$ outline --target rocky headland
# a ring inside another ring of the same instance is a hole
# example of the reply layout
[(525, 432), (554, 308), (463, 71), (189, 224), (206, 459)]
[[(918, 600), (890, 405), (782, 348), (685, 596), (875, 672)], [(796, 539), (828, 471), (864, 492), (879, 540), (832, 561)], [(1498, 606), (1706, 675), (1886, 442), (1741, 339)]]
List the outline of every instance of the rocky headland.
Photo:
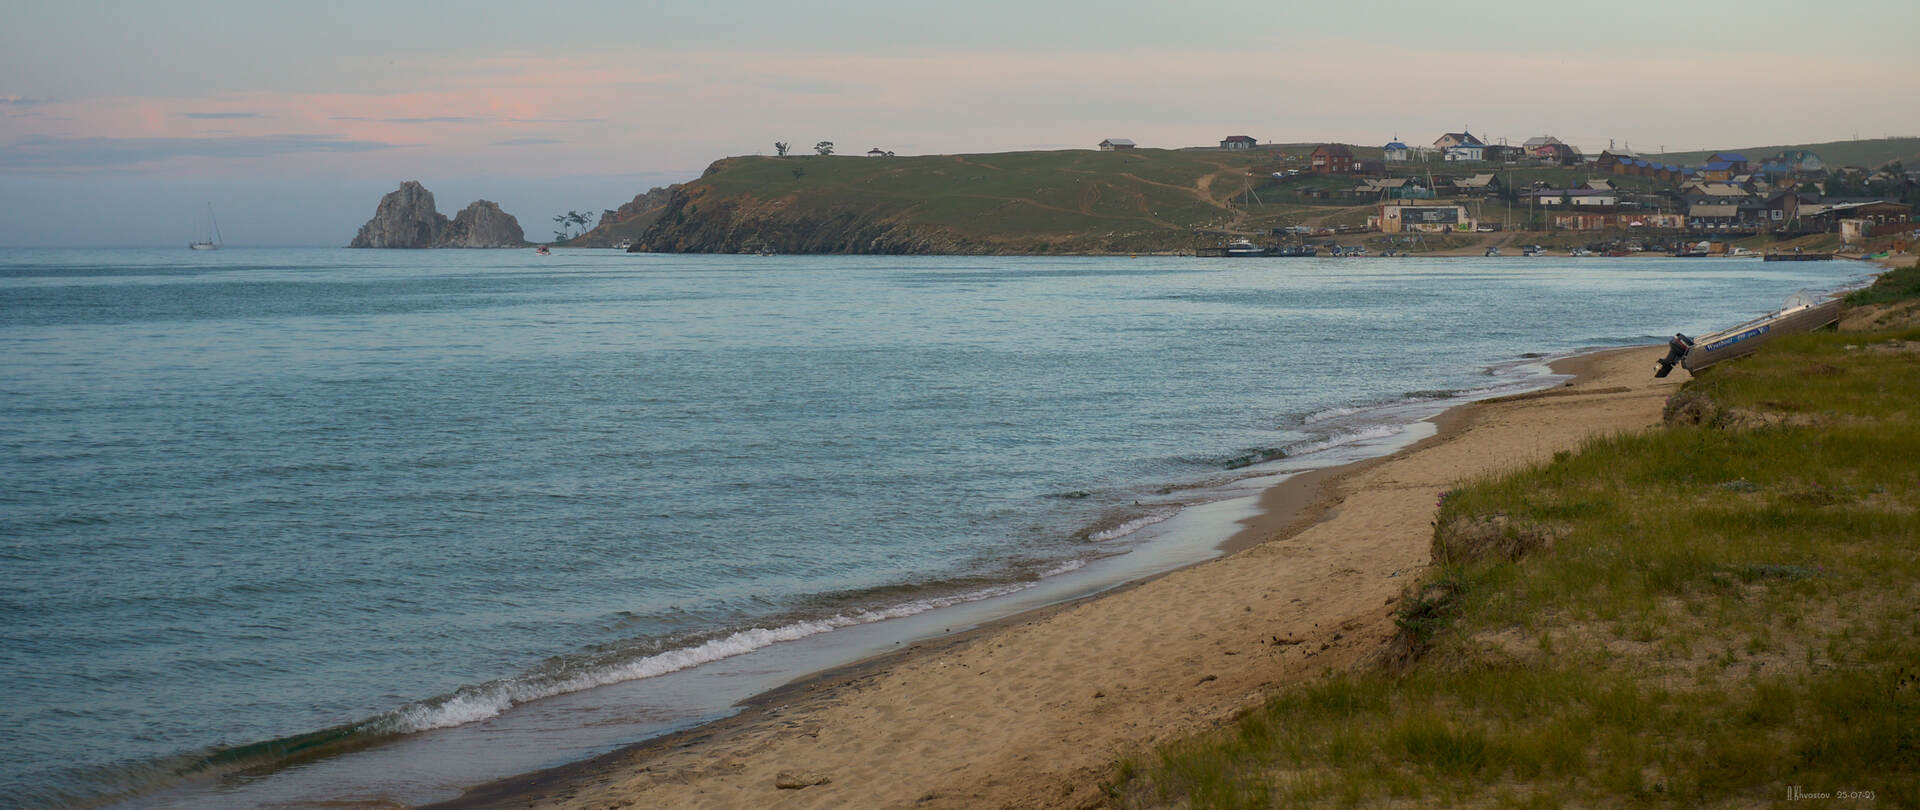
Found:
[(527, 246), (522, 228), (513, 216), (503, 211), (497, 203), (485, 200), (474, 201), (451, 220), (438, 212), (433, 194), (417, 181), (407, 181), (382, 198), (372, 219), (362, 226), (350, 244), (350, 248), (386, 248), (409, 249), (438, 248), (506, 248)]
[(1215, 151), (1135, 150), (1128, 152), (1061, 151), (891, 157), (806, 156), (725, 158), (712, 164), (699, 178), (642, 201), (652, 223), (632, 235), (630, 251), (677, 253), (896, 254), (1105, 254), (1192, 249), (1201, 230), (1225, 228), (1242, 212), (1231, 203), (1260, 157)]
[(679, 183), (664, 187), (655, 187), (637, 195), (630, 201), (615, 209), (603, 210), (596, 226), (590, 231), (564, 243), (570, 247), (609, 247), (631, 244), (658, 220), (667, 207), (673, 191), (680, 188)]

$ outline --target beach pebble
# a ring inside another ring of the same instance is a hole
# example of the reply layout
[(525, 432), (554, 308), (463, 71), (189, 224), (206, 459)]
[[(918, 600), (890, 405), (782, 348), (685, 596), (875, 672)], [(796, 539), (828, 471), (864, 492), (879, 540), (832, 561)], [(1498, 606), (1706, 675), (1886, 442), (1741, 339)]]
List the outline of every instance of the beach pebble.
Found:
[(791, 771), (783, 770), (778, 773), (775, 780), (776, 788), (785, 790), (800, 789), (812, 786), (831, 783), (831, 778), (823, 774), (805, 771)]

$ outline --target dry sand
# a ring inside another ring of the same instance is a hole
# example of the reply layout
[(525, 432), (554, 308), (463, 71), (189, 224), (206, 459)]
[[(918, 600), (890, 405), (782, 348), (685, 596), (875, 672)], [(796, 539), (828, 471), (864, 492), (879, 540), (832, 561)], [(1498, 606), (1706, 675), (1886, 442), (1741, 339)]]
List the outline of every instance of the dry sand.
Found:
[(1042, 808), (1098, 806), (1101, 783), (1117, 757), (1223, 723), (1290, 683), (1364, 663), (1391, 637), (1393, 604), (1429, 563), (1430, 522), (1441, 493), (1468, 479), (1535, 463), (1593, 436), (1638, 430), (1658, 423), (1665, 398), (1686, 379), (1684, 370), (1657, 381), (1651, 371), (1664, 346), (1588, 354), (1556, 365), (1577, 378), (1555, 389), (1464, 406), (1442, 415), (1439, 434), (1392, 456), (1290, 480), (1262, 495), (1266, 512), (1228, 545), (1238, 553), (1162, 576), (1127, 589), (828, 674), (776, 693), (735, 719), (559, 770), (511, 779), (474, 791), (456, 805), (510, 807), (763, 808)]

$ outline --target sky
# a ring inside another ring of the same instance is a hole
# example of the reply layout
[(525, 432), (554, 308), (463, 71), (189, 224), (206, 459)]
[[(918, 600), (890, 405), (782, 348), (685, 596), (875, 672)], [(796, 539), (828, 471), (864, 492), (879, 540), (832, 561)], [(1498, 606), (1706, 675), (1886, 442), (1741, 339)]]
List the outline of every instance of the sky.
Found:
[(1650, 153), (1920, 134), (1920, 2), (1865, 0), (1829, 6), (1771, 0), (1618, 0), (1570, 5), (1469, 0), (1421, 3), (1392, 0), (1221, 0), (1184, 4), (1130, 0), (980, 0), (952, 3), (735, 0), (591, 2), (363, 2), (0, 0), (0, 246), (166, 246), (189, 240), (211, 202), (228, 245), (343, 245), (403, 179), (424, 182), (448, 217), (476, 198), (498, 201), (535, 239), (550, 236), (554, 214), (615, 208), (649, 187), (692, 179), (715, 159), (831, 140), (843, 155), (879, 147), (902, 155), (1089, 148), (1104, 138), (1129, 138), (1147, 147), (1207, 146), (1235, 133), (1270, 142), (1424, 143), (1464, 127), (1492, 143), (1550, 134), (1593, 152), (1613, 143)]

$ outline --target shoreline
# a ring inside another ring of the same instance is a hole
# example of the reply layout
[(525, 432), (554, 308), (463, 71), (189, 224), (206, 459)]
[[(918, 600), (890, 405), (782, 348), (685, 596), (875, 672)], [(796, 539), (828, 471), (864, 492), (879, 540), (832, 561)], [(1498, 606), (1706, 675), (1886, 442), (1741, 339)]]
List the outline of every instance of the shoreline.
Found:
[[(1553, 370), (1575, 378), (1541, 391), (1459, 405), (1431, 418), (1437, 432), (1389, 455), (1296, 474), (1259, 492), (1257, 514), (1220, 545), (1224, 556), (814, 674), (748, 700), (729, 718), (628, 746), (595, 758), (486, 783), (436, 807), (686, 806), (727, 807), (771, 803), (795, 807), (915, 804), (958, 807), (994, 804), (1078, 806), (1096, 800), (1104, 769), (1123, 753), (1223, 722), (1281, 686), (1362, 663), (1392, 636), (1392, 607), (1400, 590), (1428, 561), (1426, 524), (1439, 493), (1459, 477), (1531, 463), (1595, 433), (1656, 423), (1667, 391), (1686, 378), (1653, 379), (1646, 369), (1657, 346), (1588, 352), (1553, 362)], [(1517, 413), (1535, 422), (1493, 449), (1466, 438)], [(1552, 412), (1605, 406), (1631, 399), (1624, 413), (1583, 426)], [(830, 780), (801, 790), (775, 787), (781, 777)], [(1393, 509), (1375, 509), (1380, 498), (1398, 502)], [(1415, 486), (1404, 480), (1412, 470), (1425, 480)]]

